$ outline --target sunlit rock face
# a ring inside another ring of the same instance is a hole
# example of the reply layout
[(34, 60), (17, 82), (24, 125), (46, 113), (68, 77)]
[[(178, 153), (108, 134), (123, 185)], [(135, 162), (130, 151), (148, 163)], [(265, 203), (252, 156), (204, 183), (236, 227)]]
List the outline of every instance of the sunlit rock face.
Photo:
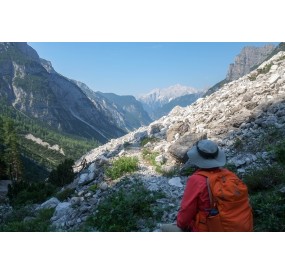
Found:
[(252, 46), (244, 47), (239, 55), (237, 55), (233, 64), (230, 64), (227, 75), (226, 80), (228, 81), (232, 81), (237, 79), (241, 77), (250, 72), (251, 68), (255, 66), (262, 63), (266, 58), (274, 49), (274, 45), (269, 44), (262, 47), (254, 47)]

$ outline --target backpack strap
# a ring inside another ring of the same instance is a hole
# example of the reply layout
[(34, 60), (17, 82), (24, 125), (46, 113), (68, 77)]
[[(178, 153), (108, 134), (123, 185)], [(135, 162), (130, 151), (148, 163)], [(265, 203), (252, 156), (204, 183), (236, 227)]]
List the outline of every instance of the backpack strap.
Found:
[(216, 202), (214, 198), (212, 193), (211, 186), (210, 182), (211, 172), (203, 170), (198, 171), (194, 173), (198, 175), (200, 175), (206, 177), (206, 183), (209, 195), (210, 203), (210, 209), (216, 208)]
[(213, 208), (214, 208), (214, 201), (210, 185), (209, 177), (207, 177), (206, 180), (207, 187), (209, 195), (210, 203), (210, 207)]

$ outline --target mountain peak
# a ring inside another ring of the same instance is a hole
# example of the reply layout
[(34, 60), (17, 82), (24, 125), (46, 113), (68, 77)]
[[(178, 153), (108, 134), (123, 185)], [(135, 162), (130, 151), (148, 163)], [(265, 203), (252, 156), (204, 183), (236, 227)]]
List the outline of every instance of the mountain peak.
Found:
[(39, 56), (36, 51), (25, 42), (2, 42), (0, 45), (3, 48), (7, 51), (15, 49), (19, 51), (27, 57), (33, 60), (38, 61), (39, 61)]
[(250, 72), (251, 68), (262, 62), (268, 57), (270, 53), (272, 53), (275, 47), (275, 46), (271, 44), (268, 44), (262, 47), (247, 46), (242, 49), (239, 55), (237, 55), (235, 59), (234, 64), (230, 64), (228, 72), (226, 78), (227, 81), (232, 81), (237, 79)]
[[(147, 93), (138, 97), (138, 100), (141, 101), (145, 109), (153, 119), (156, 119), (167, 113), (177, 104), (180, 105), (177, 101), (173, 106), (168, 104), (173, 102), (177, 99), (186, 96), (191, 96), (191, 100), (186, 100), (185, 103), (190, 104), (198, 98), (195, 97), (199, 97), (201, 93), (198, 89), (192, 87), (186, 86), (180, 84), (176, 84), (165, 88), (158, 88), (154, 89)], [(167, 108), (163, 109), (166, 105), (170, 105)]]
[(171, 99), (182, 96), (188, 94), (192, 94), (197, 92), (199, 91), (195, 88), (187, 86), (184, 86), (180, 84), (176, 84), (165, 88), (156, 88), (145, 94), (138, 97), (139, 100), (145, 102), (151, 102), (155, 101), (161, 103), (159, 104), (163, 104), (167, 102)]

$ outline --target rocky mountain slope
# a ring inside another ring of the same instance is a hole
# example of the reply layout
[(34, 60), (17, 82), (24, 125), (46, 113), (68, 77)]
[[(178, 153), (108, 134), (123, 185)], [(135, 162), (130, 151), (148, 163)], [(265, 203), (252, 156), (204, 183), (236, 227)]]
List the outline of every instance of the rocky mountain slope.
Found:
[(275, 48), (274, 44), (269, 44), (262, 47), (258, 47), (248, 46), (243, 48), (240, 54), (235, 57), (234, 63), (230, 64), (228, 70), (226, 78), (213, 86), (205, 94), (205, 96), (210, 94), (216, 91), (222, 87), (226, 83), (236, 80), (250, 72), (253, 68), (259, 65), (269, 57), (274, 52)]
[(239, 55), (237, 55), (235, 59), (233, 64), (230, 64), (226, 78), (227, 81), (232, 81), (237, 79), (241, 77), (250, 72), (251, 68), (263, 62), (266, 58), (268, 56), (271, 54), (275, 47), (274, 45), (269, 44), (262, 47), (251, 47), (253, 46), (244, 47)]
[(94, 92), (85, 84), (78, 81), (74, 81), (81, 89), (92, 102), (96, 106), (101, 107), (102, 112), (105, 117), (114, 117), (114, 123), (120, 128), (127, 132), (132, 131), (142, 126), (148, 125), (152, 121), (147, 112), (143, 109), (142, 104), (138, 101), (132, 96), (121, 96), (111, 93)]
[[(266, 143), (265, 133), (273, 129), (280, 132), (284, 139), (285, 119), (285, 52), (280, 52), (262, 64), (257, 69), (238, 79), (224, 85), (222, 89), (211, 95), (200, 99), (190, 106), (184, 108), (180, 107), (174, 108), (170, 114), (146, 126), (117, 139), (112, 140), (106, 144), (94, 149), (77, 161), (75, 171), (79, 172), (75, 180), (67, 187), (76, 190), (64, 203), (53, 198), (41, 205), (35, 206), (39, 209), (50, 207), (55, 207), (55, 211), (51, 220), (55, 230), (78, 230), (91, 214), (96, 216), (98, 206), (109, 195), (122, 189), (131, 190), (134, 182), (138, 180), (149, 190), (164, 192), (164, 197), (156, 200), (155, 206), (163, 212), (162, 218), (156, 221), (155, 229), (148, 227), (146, 222), (140, 221), (139, 231), (159, 231), (159, 223), (174, 221), (184, 189), (187, 177), (180, 171), (187, 159), (186, 152), (196, 141), (202, 138), (208, 138), (217, 142), (226, 152), (227, 162), (235, 168), (241, 177), (251, 167), (257, 168), (263, 164), (268, 165), (274, 161), (274, 156)], [(106, 174), (106, 167), (111, 167), (114, 160), (124, 156), (137, 157), (139, 161), (139, 170), (127, 175), (124, 180), (112, 180)], [(144, 157), (146, 151), (154, 155), (155, 164), (151, 165)], [(82, 170), (80, 164), (83, 159), (87, 160), (88, 165)], [(269, 144), (274, 144), (278, 140), (271, 139)]]
[[(133, 119), (130, 123), (130, 118), (125, 118), (125, 116), (130, 116), (130, 110), (126, 111), (110, 102), (105, 98), (101, 96), (94, 96), (91, 100), (82, 90), (83, 83), (81, 86), (77, 84), (56, 72), (49, 61), (41, 59), (33, 49), (25, 43), (0, 43), (0, 96), (5, 99), (8, 105), (12, 106), (29, 117), (36, 118), (43, 123), (63, 132), (88, 138), (93, 138), (103, 143), (112, 138), (121, 136), (134, 129), (139, 126), (146, 125), (149, 121), (144, 112), (141, 116), (144, 121), (140, 121), (140, 117)], [(136, 114), (140, 112), (136, 109)]]
[(144, 95), (137, 97), (138, 101), (142, 102), (144, 108), (148, 113), (152, 119), (157, 119), (167, 114), (177, 104), (181, 104), (181, 97), (183, 97), (183, 107), (191, 104), (204, 93), (194, 88), (180, 85), (181, 84), (177, 84), (163, 89), (155, 89)]

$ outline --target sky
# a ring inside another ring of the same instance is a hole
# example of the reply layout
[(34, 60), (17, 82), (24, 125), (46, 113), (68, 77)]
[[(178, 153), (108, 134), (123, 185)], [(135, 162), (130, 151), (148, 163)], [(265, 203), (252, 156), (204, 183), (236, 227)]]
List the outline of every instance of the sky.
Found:
[(279, 43), (267, 42), (30, 42), (29, 45), (36, 50), (40, 57), (50, 61), (57, 72), (69, 78), (83, 82), (94, 91), (109, 92), (121, 95), (132, 95), (136, 96), (147, 93), (156, 88), (165, 88), (177, 84), (193, 87), (200, 90), (201, 89), (209, 88), (225, 78), (230, 63), (234, 63), (235, 58), (245, 46), (253, 46), (260, 47), (268, 43), (277, 45)]

